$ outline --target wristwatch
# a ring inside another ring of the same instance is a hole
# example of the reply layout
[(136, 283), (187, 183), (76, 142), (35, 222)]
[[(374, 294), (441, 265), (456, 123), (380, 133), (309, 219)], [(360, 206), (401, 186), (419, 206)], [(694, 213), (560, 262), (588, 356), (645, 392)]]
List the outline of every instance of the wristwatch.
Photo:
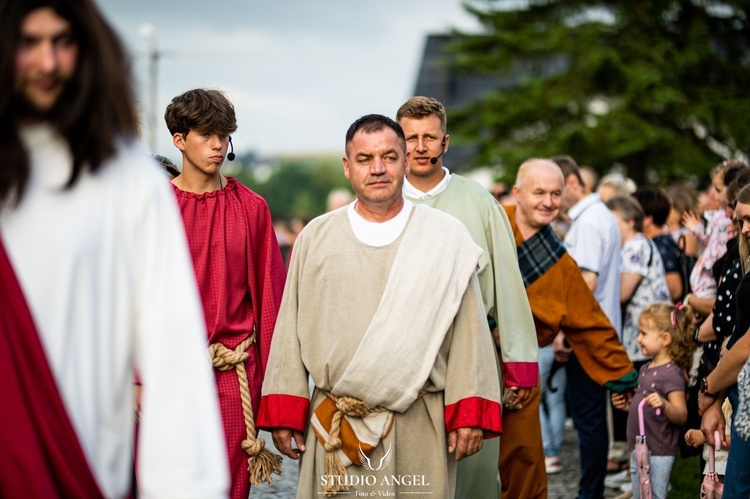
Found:
[(707, 376), (702, 379), (702, 384), (701, 393), (709, 397), (715, 398), (718, 395), (715, 393), (713, 393), (709, 391), (708, 383), (707, 379), (708, 377)]

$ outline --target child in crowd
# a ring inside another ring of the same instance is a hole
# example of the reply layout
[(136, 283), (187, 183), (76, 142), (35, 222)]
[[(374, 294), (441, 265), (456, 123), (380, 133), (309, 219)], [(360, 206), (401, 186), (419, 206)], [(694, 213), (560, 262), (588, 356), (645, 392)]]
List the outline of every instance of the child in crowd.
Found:
[[(720, 481), (723, 483), (726, 470), (726, 465), (728, 454), (728, 449), (731, 444), (730, 434), (731, 433), (732, 406), (727, 397), (722, 405), (722, 409), (726, 422), (725, 432), (727, 444), (727, 447), (715, 452), (715, 471), (719, 477)], [(703, 459), (708, 462), (709, 445), (705, 435), (700, 429), (689, 429), (685, 435), (685, 440), (687, 444), (696, 447), (703, 445)], [(707, 463), (702, 474), (708, 473), (708, 465)]]
[(703, 215), (698, 210), (697, 194), (693, 188), (687, 185), (677, 183), (671, 185), (666, 188), (666, 193), (670, 200), (671, 206), (670, 212), (666, 224), (668, 229), (681, 251), (690, 257), (697, 258), (700, 250), (700, 243), (684, 225), (682, 219), (686, 212), (697, 213), (699, 217)]
[(742, 168), (744, 164), (734, 160), (721, 162), (711, 173), (712, 185), (715, 195), (715, 209), (705, 211), (703, 216), (708, 222), (704, 228), (701, 218), (689, 211), (683, 215), (683, 223), (704, 247), (691, 273), (690, 280), (691, 292), (684, 297), (683, 303), (689, 304), (702, 319), (706, 318), (711, 312), (716, 299), (717, 282), (713, 272), (713, 264), (727, 252), (727, 242), (738, 235), (737, 229), (731, 219), (726, 214), (726, 186), (723, 181), (728, 170)]
[[(638, 386), (630, 402), (621, 394), (612, 394), (612, 402), (616, 408), (629, 411), (627, 433), (628, 451), (632, 453), (638, 433), (638, 404), (645, 399), (647, 404), (643, 412), (646, 434), (646, 441), (651, 454), (651, 466), (650, 473), (654, 499), (667, 497), (670, 476), (677, 452), (680, 427), (687, 419), (686, 390), (686, 372), (691, 365), (694, 346), (692, 335), (693, 313), (690, 307), (679, 308), (668, 302), (656, 302), (644, 308), (639, 318), (639, 333), (637, 341), (645, 355), (653, 358), (640, 369)], [(638, 472), (634, 458), (631, 454), (630, 467), (634, 498), (638, 499)]]

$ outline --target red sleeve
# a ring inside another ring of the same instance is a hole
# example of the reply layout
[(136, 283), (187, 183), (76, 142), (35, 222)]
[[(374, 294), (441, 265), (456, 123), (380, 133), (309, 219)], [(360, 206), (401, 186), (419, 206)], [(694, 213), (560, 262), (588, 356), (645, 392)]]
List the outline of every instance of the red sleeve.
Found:
[(308, 398), (289, 395), (273, 394), (262, 397), (256, 426), (261, 429), (270, 430), (278, 428), (284, 428), (304, 432), (306, 428), (309, 417), (310, 402)]
[(531, 388), (538, 386), (539, 374), (538, 362), (509, 362), (503, 364), (503, 377), (505, 386), (510, 387)]
[(502, 433), (501, 405), (497, 402), (479, 397), (469, 397), (458, 401), (445, 407), (445, 421), (447, 433), (453, 431), (459, 428), (468, 427), (474, 427), (481, 428), (484, 432), (484, 438), (492, 438), (498, 436)]
[(249, 242), (247, 246), (248, 256), (248, 280), (256, 324), (256, 335), (260, 352), (262, 372), (265, 375), (273, 333), (280, 305), (286, 277), (286, 272), (272, 222), (270, 211), (264, 199), (249, 189), (242, 188), (243, 205), (247, 216)]

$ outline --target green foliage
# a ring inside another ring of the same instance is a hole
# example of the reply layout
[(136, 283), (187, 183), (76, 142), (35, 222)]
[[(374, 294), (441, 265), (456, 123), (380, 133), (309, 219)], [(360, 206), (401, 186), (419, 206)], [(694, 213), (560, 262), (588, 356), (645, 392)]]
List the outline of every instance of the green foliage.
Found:
[(333, 189), (350, 186), (344, 176), (340, 158), (331, 156), (322, 157), (284, 157), (273, 160), (270, 166), (270, 175), (260, 175), (260, 170), (268, 167), (256, 165), (250, 170), (251, 174), (239, 176), (244, 183), (267, 200), (273, 219), (290, 220), (294, 218), (310, 219), (325, 212), (328, 193)]
[(614, 0), (607, 1), (539, 0), (507, 2), (476, 0), (465, 7), (481, 21), (486, 31), (479, 35), (460, 34), (452, 47), (452, 68), (465, 74), (486, 74), (516, 80), (518, 85), (490, 92), (466, 107), (449, 110), (454, 135), (479, 146), (478, 164), (502, 164), (511, 176), (526, 158), (568, 154), (602, 172), (616, 165), (624, 166), (628, 175), (640, 182), (656, 173), (662, 181), (704, 174), (726, 157), (745, 157), (750, 149), (750, 30), (747, 2), (734, 1)]
[(670, 480), (672, 488), (669, 493), (670, 499), (693, 499), (698, 497), (702, 480), (702, 473), (699, 456), (695, 456), (688, 458), (683, 458), (678, 453), (672, 472)]

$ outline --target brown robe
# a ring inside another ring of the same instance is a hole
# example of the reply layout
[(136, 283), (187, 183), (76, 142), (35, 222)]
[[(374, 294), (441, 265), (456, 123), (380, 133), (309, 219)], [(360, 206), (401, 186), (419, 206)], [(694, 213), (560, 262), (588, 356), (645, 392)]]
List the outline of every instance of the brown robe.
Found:
[[(563, 331), (584, 370), (596, 383), (603, 384), (620, 380), (635, 370), (621, 344), (616, 331), (609, 321), (583, 279), (576, 263), (566, 251), (562, 257), (526, 288), (536, 328), (539, 348), (550, 345), (559, 331)], [(539, 415), (541, 396), (538, 388), (533, 388), (529, 398), (520, 410), (506, 410), (503, 414), (504, 432), (501, 441), (499, 464), (503, 497), (522, 498), (547, 497), (547, 481)], [(515, 207), (505, 207), (518, 247), (525, 242), (515, 221)]]

